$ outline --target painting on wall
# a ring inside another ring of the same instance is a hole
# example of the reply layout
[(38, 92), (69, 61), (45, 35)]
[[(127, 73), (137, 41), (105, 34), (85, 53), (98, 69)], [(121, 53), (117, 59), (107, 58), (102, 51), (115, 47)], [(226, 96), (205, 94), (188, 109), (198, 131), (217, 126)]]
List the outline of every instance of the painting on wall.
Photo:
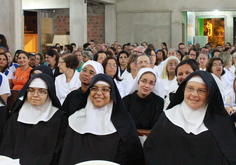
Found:
[(216, 47), (216, 45), (222, 45), (222, 47), (225, 43), (225, 23), (224, 18), (199, 18), (198, 21), (198, 35), (201, 36), (208, 36), (208, 42), (212, 42), (213, 43), (213, 47)]

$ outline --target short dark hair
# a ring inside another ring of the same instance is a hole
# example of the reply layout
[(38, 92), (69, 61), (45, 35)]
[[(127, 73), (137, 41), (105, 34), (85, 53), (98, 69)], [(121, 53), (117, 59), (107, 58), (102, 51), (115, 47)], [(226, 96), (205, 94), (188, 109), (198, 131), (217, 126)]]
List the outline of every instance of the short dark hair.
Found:
[(102, 64), (102, 65), (104, 69), (104, 73), (106, 73), (106, 68), (108, 61), (108, 60), (112, 59), (115, 60), (117, 66), (117, 70), (113, 78), (114, 78), (118, 81), (122, 81), (118, 76), (118, 71), (119, 73), (118, 68), (119, 70), (118, 65), (118, 64), (117, 60), (113, 57), (107, 57), (106, 60), (105, 58)]
[(29, 54), (25, 51), (20, 51), (18, 54), (18, 59), (20, 54), (25, 54), (29, 60)]
[(214, 53), (218, 52), (221, 53), (221, 51), (217, 49), (213, 49), (212, 53), (211, 51), (212, 57), (214, 57)]
[(117, 56), (117, 60), (118, 66), (120, 66), (119, 59), (120, 55), (122, 54), (126, 54), (128, 59), (129, 55), (128, 52), (122, 50), (122, 52), (121, 50)]
[(74, 43), (72, 43), (70, 44), (76, 46), (76, 44)]
[(59, 54), (60, 52), (60, 48), (55, 46), (53, 46), (48, 49), (56, 49)]
[[(214, 58), (210, 58), (207, 63), (206, 67), (206, 71), (210, 73), (214, 73), (212, 72), (213, 62), (218, 60), (221, 61), (222, 65), (224, 65), (224, 64), (221, 58), (217, 57), (212, 57)], [(221, 76), (225, 74), (224, 68), (221, 75)]]
[(189, 66), (194, 70), (192, 71), (196, 71), (199, 70), (199, 66), (196, 60), (192, 59), (187, 59), (182, 61), (177, 65), (177, 66), (175, 70), (175, 74), (177, 77), (177, 71), (179, 67), (185, 64), (191, 65)]
[(73, 48), (71, 44), (66, 45), (64, 46), (67, 47), (67, 48), (71, 54), (73, 52)]
[(190, 51), (195, 51), (196, 53), (196, 60), (198, 58), (199, 52), (197, 48), (195, 47), (191, 47), (188, 52), (188, 56), (190, 53)]
[(73, 69), (77, 69), (77, 68), (79, 64), (79, 62), (77, 56), (71, 53), (67, 53), (69, 54), (63, 54), (60, 56), (64, 61), (66, 63), (66, 67), (69, 68)]
[(178, 45), (178, 49), (180, 49), (180, 45), (184, 45), (184, 43), (179, 43)]
[(107, 54), (103, 51), (99, 51), (93, 56), (93, 60), (96, 61), (97, 61), (98, 57), (100, 53), (105, 53), (107, 57)]

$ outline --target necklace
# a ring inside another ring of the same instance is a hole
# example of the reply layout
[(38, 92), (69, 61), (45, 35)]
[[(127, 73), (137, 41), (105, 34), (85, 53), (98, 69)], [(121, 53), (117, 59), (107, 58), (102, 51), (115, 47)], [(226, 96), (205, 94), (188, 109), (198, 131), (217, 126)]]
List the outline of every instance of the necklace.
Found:
[(22, 68), (19, 74), (16, 78), (16, 81), (20, 81), (25, 79), (24, 78), (20, 76), (23, 75), (25, 71), (27, 71), (29, 67), (24, 71), (22, 71)]

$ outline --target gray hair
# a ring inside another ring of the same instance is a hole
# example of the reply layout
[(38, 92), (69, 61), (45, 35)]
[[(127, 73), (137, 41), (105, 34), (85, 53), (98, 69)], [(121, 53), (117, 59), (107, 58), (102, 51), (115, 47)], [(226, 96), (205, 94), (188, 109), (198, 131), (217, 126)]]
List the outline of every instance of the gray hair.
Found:
[(83, 51), (82, 54), (86, 54), (88, 57), (89, 58), (92, 60), (93, 60), (93, 53), (90, 51)]
[(142, 53), (144, 53), (146, 49), (146, 48), (142, 46), (138, 46), (137, 48), (136, 46), (136, 50), (138, 48), (142, 48)]
[(177, 56), (177, 50), (175, 48), (171, 48), (169, 49), (168, 50), (168, 54), (170, 50), (174, 50), (176, 53)]
[(135, 58), (135, 65), (137, 65), (138, 58), (142, 56), (145, 56), (149, 58), (149, 63), (151, 66), (152, 62), (151, 57), (147, 55), (144, 53), (140, 54), (142, 55), (137, 56), (137, 58)]

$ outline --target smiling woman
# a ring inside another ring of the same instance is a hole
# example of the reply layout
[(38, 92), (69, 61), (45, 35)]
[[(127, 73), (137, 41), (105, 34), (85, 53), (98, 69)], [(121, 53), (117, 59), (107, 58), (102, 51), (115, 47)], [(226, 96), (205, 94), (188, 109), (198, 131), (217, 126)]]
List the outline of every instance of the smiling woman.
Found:
[(85, 94), (77, 111), (69, 117), (69, 124), (64, 142), (63, 148), (59, 164), (62, 165), (74, 165), (74, 164), (89, 160), (106, 160), (118, 163), (123, 165), (130, 164), (143, 165), (144, 163), (143, 150), (134, 125), (132, 119), (126, 110), (119, 94), (119, 92), (113, 80), (110, 76), (103, 74), (97, 74), (92, 79), (88, 89)]
[(152, 128), (156, 123), (158, 121), (159, 115), (163, 112), (163, 108), (164, 102), (162, 98), (158, 96), (157, 86), (158, 86), (156, 82), (157, 77), (153, 69), (147, 68), (142, 68), (138, 73), (138, 74), (131, 89), (130, 94), (126, 96), (122, 99), (128, 112), (130, 113), (133, 119), (137, 129), (152, 129)]
[(37, 164), (58, 164), (59, 159), (63, 141), (67, 125), (67, 118), (62, 110), (60, 110), (61, 106), (59, 101), (56, 96), (54, 82), (52, 77), (43, 73), (32, 76), (31, 78), (21, 90), (12, 109), (12, 113), (5, 128), (3, 140), (1, 145), (0, 150), (1, 155), (5, 155), (14, 159), (19, 158), (20, 160), (20, 164), (28, 165)]
[(146, 163), (151, 165), (158, 164), (183, 164), (236, 164), (236, 159), (234, 155), (236, 155), (236, 140), (236, 132), (232, 121), (224, 108), (224, 106), (220, 92), (214, 79), (208, 72), (202, 71), (195, 71), (188, 76), (181, 84), (176, 93), (173, 100), (168, 107), (160, 117), (156, 125), (152, 130), (144, 144), (144, 148)]
[(18, 58), (18, 62), (20, 65), (21, 66), (17, 68), (15, 72), (15, 75), (13, 79), (13, 89), (21, 90), (27, 81), (28, 81), (31, 69), (32, 69), (29, 65), (29, 56), (27, 52), (23, 51), (19, 52)]

